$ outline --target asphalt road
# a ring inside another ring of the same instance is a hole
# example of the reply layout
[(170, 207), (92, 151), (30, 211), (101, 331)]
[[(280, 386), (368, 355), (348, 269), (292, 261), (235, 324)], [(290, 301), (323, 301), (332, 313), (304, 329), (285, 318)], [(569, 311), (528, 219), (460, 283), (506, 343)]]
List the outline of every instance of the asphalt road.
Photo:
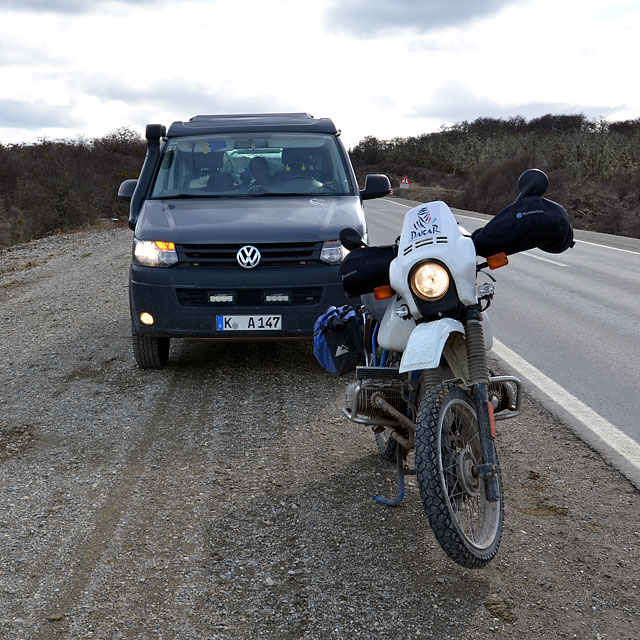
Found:
[[(557, 256), (536, 250), (512, 256), (507, 267), (494, 271), (496, 294), (489, 313), (494, 334), (498, 341), (496, 352), (511, 365), (522, 369), (518, 373), (528, 378), (535, 395), (579, 431), (581, 435), (602, 452), (638, 485), (640, 478), (640, 425), (638, 419), (638, 399), (640, 395), (640, 285), (640, 240), (582, 231), (577, 231), (575, 248)], [(399, 234), (404, 214), (415, 202), (393, 198), (370, 201), (366, 205), (371, 243), (391, 242)], [(470, 231), (485, 225), (490, 216), (455, 209), (459, 223)]]

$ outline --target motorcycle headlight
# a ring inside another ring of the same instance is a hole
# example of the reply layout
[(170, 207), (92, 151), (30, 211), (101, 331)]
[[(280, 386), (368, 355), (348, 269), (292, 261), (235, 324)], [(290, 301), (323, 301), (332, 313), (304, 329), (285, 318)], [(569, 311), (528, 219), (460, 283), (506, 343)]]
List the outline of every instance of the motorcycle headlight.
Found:
[(134, 247), (133, 252), (134, 260), (137, 264), (154, 267), (161, 266), (169, 266), (178, 262), (178, 256), (173, 242), (153, 241), (142, 241), (134, 238)]
[(449, 288), (450, 280), (448, 272), (444, 267), (437, 263), (429, 262), (424, 262), (414, 269), (409, 278), (409, 284), (413, 293), (421, 299), (427, 301), (436, 301), (443, 297), (447, 292)]

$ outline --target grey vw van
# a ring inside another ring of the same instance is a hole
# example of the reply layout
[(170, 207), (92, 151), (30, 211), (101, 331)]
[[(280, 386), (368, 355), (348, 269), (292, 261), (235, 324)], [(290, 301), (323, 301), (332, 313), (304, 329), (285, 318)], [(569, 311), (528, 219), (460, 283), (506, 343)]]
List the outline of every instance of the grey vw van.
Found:
[(147, 154), (138, 180), (126, 180), (120, 186), (118, 197), (130, 203), (129, 225), (134, 232), (129, 294), (135, 359), (140, 368), (161, 368), (168, 362), (170, 338), (215, 339), (285, 339), (312, 335), (315, 319), (330, 306), (346, 303), (338, 271), (347, 250), (338, 241), (340, 229), (350, 226), (367, 235), (362, 200), (385, 196), (391, 191), (387, 176), (369, 175), (361, 192), (334, 123), (329, 118), (316, 119), (304, 113), (279, 114), (201, 115), (169, 126), (146, 125)]

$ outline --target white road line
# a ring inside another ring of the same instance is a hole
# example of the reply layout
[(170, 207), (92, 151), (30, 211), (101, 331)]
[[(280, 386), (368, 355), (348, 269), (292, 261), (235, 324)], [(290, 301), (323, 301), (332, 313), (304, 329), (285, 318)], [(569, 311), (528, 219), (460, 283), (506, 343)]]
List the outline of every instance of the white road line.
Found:
[(582, 240), (577, 240), (576, 238), (575, 242), (580, 243), (587, 244), (599, 247), (606, 248), (619, 251), (633, 254), (640, 255), (640, 252), (610, 246)]
[(522, 252), (518, 255), (523, 255), (539, 260), (556, 265), (562, 267), (568, 267), (568, 265), (563, 263), (558, 262), (550, 259), (539, 256), (537, 256), (529, 252), (524, 251), (526, 252)]
[(401, 203), (395, 202), (394, 200), (390, 200), (385, 198), (386, 199), (383, 199), (384, 202), (388, 202), (394, 204), (395, 204), (398, 206), (404, 207), (410, 209), (416, 206), (417, 205), (412, 205), (412, 206)]
[(484, 222), (488, 222), (489, 220), (487, 219), (473, 216), (469, 216), (460, 214), (453, 214), (457, 217), (465, 218), (470, 219), (476, 220)]
[(494, 338), (493, 351), (511, 367), (525, 377), (550, 399), (565, 409), (589, 431), (626, 460), (636, 471), (640, 473), (640, 445), (581, 401), (545, 375), (503, 344)]

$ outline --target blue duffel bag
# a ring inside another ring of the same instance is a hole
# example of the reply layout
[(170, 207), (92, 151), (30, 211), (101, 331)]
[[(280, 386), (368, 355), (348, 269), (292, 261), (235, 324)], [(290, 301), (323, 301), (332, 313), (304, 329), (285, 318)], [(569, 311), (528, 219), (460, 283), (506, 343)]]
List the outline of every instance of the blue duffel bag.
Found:
[(316, 320), (314, 327), (314, 355), (319, 363), (327, 372), (338, 376), (353, 370), (364, 361), (363, 341), (358, 314), (352, 306), (346, 305), (338, 308), (332, 306)]

